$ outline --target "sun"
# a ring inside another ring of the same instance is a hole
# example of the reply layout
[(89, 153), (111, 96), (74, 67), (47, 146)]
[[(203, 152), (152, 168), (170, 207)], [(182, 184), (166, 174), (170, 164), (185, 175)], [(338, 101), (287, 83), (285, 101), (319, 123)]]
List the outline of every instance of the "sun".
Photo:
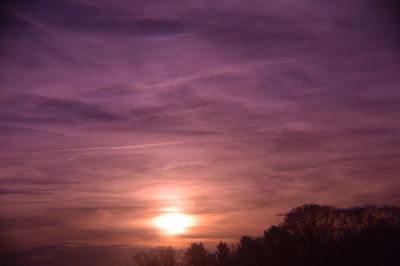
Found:
[(167, 213), (162, 215), (161, 215), (154, 219), (154, 222), (155, 226), (164, 231), (165, 233), (170, 234), (181, 234), (185, 232), (186, 232), (187, 228), (193, 225), (193, 218), (189, 215), (187, 215), (179, 213)]

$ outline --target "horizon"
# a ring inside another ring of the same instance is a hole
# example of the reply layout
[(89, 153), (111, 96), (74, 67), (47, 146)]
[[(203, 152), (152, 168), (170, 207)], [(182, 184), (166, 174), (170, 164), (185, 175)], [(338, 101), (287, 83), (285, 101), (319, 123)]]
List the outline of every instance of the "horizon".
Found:
[(312, 265), (320, 265), (329, 261), (330, 265), (353, 265), (357, 262), (361, 265), (374, 265), (381, 262), (384, 257), (386, 261), (395, 262), (397, 257), (396, 245), (400, 236), (400, 207), (383, 205), (379, 206), (372, 205), (356, 206), (348, 208), (337, 208), (332, 206), (313, 204), (305, 204), (295, 207), (284, 215), (284, 219), (280, 223), (265, 229), (262, 235), (252, 236), (244, 235), (233, 243), (222, 241), (215, 243), (192, 242), (184, 248), (169, 246), (150, 246), (144, 247), (124, 245), (93, 245), (78, 243), (64, 243), (57, 245), (36, 247), (32, 249), (9, 252), (0, 255), (1, 261), (9, 265), (43, 266), (89, 265), (106, 266), (133, 265), (144, 266), (157, 265), (186, 266), (209, 266), (276, 265), (287, 266)]
[(279, 223), (283, 215), (296, 206), (312, 203), (343, 208), (368, 204), (400, 206), (400, 125), (399, 24), (400, 6), (393, 0), (318, 1), (300, 0), (200, 1), (152, 1), (22, 0), (8, 1), (1, 5), (0, 130), (2, 152), (0, 162), (0, 247), (6, 251), (31, 250), (73, 243), (89, 247), (104, 246), (165, 246), (184, 247), (193, 242), (215, 243), (220, 241), (235, 242), (243, 235), (257, 235), (270, 226)]

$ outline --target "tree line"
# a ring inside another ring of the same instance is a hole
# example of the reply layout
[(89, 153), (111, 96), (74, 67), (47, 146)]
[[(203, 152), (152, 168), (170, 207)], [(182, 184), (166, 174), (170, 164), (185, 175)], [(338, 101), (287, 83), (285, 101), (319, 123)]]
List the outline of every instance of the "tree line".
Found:
[(218, 243), (214, 252), (207, 250), (202, 243), (191, 243), (182, 255), (171, 247), (163, 247), (136, 254), (133, 258), (134, 265), (143, 266), (303, 266), (374, 265), (400, 265), (400, 208), (392, 206), (378, 206), (371, 205), (349, 208), (338, 208), (313, 204), (307, 204), (295, 208), (285, 214), (282, 222), (278, 225), (270, 226), (260, 237), (242, 236), (238, 242), (230, 245), (224, 242)]

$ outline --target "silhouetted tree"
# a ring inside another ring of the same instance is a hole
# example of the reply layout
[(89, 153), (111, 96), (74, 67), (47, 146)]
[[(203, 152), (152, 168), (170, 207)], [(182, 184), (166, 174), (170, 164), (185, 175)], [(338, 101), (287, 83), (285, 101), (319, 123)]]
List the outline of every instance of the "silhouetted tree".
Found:
[(220, 241), (217, 246), (216, 257), (216, 261), (218, 266), (228, 266), (232, 265), (231, 251), (227, 243)]
[[(368, 266), (382, 265), (389, 266), (399, 266), (400, 242), (400, 208), (387, 206), (377, 207), (373, 205), (343, 209), (327, 206), (322, 206), (314, 204), (307, 204), (293, 209), (285, 215), (284, 221), (280, 224), (269, 228), (262, 237), (243, 236), (238, 243), (230, 247), (225, 242), (221, 242), (217, 245), (215, 253), (209, 253), (202, 243), (192, 243), (184, 255), (184, 265), (189, 266), (335, 266), (357, 265)], [(171, 248), (157, 249), (138, 254), (133, 258), (137, 266), (177, 266), (178, 260), (175, 251)]]
[(263, 259), (265, 258), (263, 250), (263, 243), (262, 238), (254, 238), (250, 236), (242, 236), (239, 243), (238, 247), (237, 247), (235, 259), (237, 263), (241, 265), (245, 265), (245, 264), (257, 266), (258, 265), (264, 265), (265, 260)]
[(299, 206), (286, 214), (283, 224), (283, 226), (300, 247), (301, 248), (310, 253), (314, 253), (319, 249), (329, 245), (335, 239), (340, 223), (337, 213), (334, 208), (327, 206), (321, 206), (313, 204)]
[(136, 254), (133, 258), (134, 264), (138, 266), (176, 266), (180, 263), (178, 263), (179, 259), (176, 251), (171, 247), (161, 247), (159, 248), (158, 248), (143, 252)]
[(264, 251), (266, 255), (268, 263), (271, 265), (287, 265), (292, 262), (298, 255), (298, 250), (296, 250), (296, 244), (290, 234), (285, 227), (279, 226), (272, 226), (266, 231), (264, 231), (264, 239), (263, 237), (264, 245)]
[(201, 242), (199, 243), (191, 243), (191, 245), (186, 251), (184, 255), (184, 259), (186, 263), (186, 265), (191, 266), (210, 266), (215, 264), (215, 255), (213, 254), (209, 254), (202, 243)]
[(398, 256), (400, 249), (400, 208), (387, 206), (377, 207), (372, 205), (339, 210), (347, 219), (347, 226), (343, 233), (343, 237), (338, 240), (337, 249), (338, 250), (333, 259), (341, 262), (345, 261), (350, 264), (367, 265), (381, 265), (384, 257), (385, 259), (385, 265), (398, 265), (388, 263), (391, 261), (398, 261)]

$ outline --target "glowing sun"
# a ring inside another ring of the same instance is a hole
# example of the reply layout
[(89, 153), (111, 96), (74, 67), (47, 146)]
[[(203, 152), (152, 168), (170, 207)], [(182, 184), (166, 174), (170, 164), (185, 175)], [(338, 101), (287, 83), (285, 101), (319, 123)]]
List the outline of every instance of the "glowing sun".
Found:
[(193, 225), (193, 219), (190, 215), (186, 215), (179, 213), (168, 213), (161, 215), (154, 219), (154, 223), (156, 227), (165, 231), (165, 233), (170, 234), (180, 234), (185, 232), (187, 228)]

